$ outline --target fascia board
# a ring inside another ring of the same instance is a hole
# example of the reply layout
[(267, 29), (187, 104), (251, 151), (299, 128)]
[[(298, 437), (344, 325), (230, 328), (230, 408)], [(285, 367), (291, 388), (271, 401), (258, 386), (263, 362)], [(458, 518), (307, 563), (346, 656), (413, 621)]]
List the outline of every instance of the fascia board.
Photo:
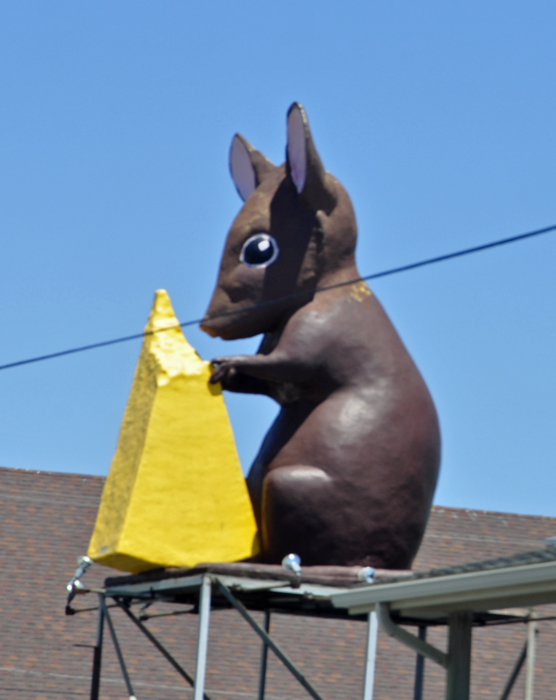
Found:
[[(521, 605), (529, 607), (556, 602), (556, 585), (552, 582), (541, 582), (536, 584), (490, 589), (484, 592), (471, 591), (467, 593), (458, 593), (414, 599), (405, 599), (391, 603), (390, 609), (397, 611), (404, 617), (418, 617), (423, 619), (444, 617), (451, 612), (462, 610), (471, 610), (475, 612), (491, 611), (503, 607), (511, 607)], [(349, 607), (348, 611), (350, 615), (359, 615), (372, 611), (375, 606), (370, 604)]]
[[(421, 599), (415, 607), (409, 607), (415, 601), (403, 601), (392, 606), (402, 617), (428, 619), (438, 619), (446, 616), (450, 613), (462, 610), (471, 610), (476, 613), (497, 610), (499, 606), (525, 605), (529, 608), (545, 604), (556, 603), (556, 590), (537, 590), (529, 588), (526, 592), (514, 591), (510, 593), (505, 589), (499, 592), (493, 597), (477, 597), (470, 600), (464, 600), (460, 597), (453, 600), (444, 600), (440, 603), (436, 600), (425, 601)], [(361, 614), (368, 611), (357, 608), (349, 608), (349, 615)]]
[[(390, 603), (393, 609), (408, 608), (407, 602), (411, 601), (411, 607), (437, 607), (442, 595), (447, 600), (463, 600), (470, 601), (474, 599), (500, 597), (513, 587), (526, 587), (521, 591), (522, 595), (527, 593), (527, 587), (532, 587), (531, 592), (539, 593), (539, 584), (544, 591), (556, 590), (556, 562), (544, 562), (542, 563), (473, 572), (385, 584), (374, 584), (345, 593), (340, 593), (331, 597), (333, 606), (339, 608), (347, 608), (353, 611), (363, 612), (363, 607), (369, 610), (378, 602)], [(493, 595), (484, 594), (491, 590)]]
[(473, 603), (473, 610), (480, 611), (483, 605), (485, 610), (493, 609), (494, 605), (499, 606), (498, 601), (511, 600), (510, 608), (515, 602), (528, 597), (533, 598), (545, 593), (549, 599), (542, 602), (552, 602), (551, 598), (556, 600), (556, 580), (531, 582), (514, 585), (504, 585), (486, 589), (458, 591), (441, 595), (435, 595), (433, 601), (427, 601), (422, 598), (406, 599), (394, 602), (390, 609), (415, 609), (431, 603), (437, 608), (449, 605), (452, 610), (454, 605), (458, 607)]

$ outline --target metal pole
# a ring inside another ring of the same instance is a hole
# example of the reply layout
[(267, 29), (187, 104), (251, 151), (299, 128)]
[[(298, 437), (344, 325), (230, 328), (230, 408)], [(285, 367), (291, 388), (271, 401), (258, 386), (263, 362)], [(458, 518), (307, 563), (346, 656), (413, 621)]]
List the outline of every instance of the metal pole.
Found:
[(532, 612), (528, 625), (528, 637), (527, 642), (526, 665), (525, 692), (525, 700), (533, 700), (535, 666), (536, 644), (537, 623), (534, 618), (534, 612)]
[(446, 695), (446, 700), (469, 700), (470, 694), (471, 643), (472, 637), (472, 613), (468, 611), (463, 611), (449, 614), (449, 638)]
[[(424, 672), (425, 657), (421, 654), (417, 654), (416, 662), (414, 692), (414, 700), (422, 700), (423, 696)], [(425, 625), (419, 625), (418, 638), (422, 641), (426, 641), (426, 635), (427, 629)]]
[(209, 624), (211, 603), (211, 580), (209, 576), (204, 576), (200, 587), (199, 610), (199, 626), (197, 652), (196, 669), (194, 687), (194, 696), (193, 700), (203, 700), (206, 669)]
[(375, 669), (377, 647), (378, 627), (378, 620), (376, 610), (372, 610), (368, 616), (366, 648), (366, 658), (364, 682), (363, 695), (363, 700), (372, 700), (373, 696)]
[(101, 673), (101, 665), (103, 638), (104, 616), (103, 607), (99, 603), (99, 611), (96, 644), (93, 651), (93, 662), (91, 686), (90, 700), (99, 700), (100, 683)]
[(257, 623), (242, 604), (231, 593), (219, 580), (218, 585), (220, 590), (233, 607), (237, 609), (246, 620), (278, 657), (315, 700), (323, 700), (317, 692), (286, 655), (271, 638)]
[(107, 609), (104, 596), (100, 595), (100, 604), (103, 611), (103, 614), (107, 621), (108, 625), (121, 668), (122, 673), (128, 692), (129, 700), (136, 700), (136, 699), (126, 667), (118, 640), (116, 634), (112, 621)]
[[(268, 647), (265, 641), (263, 639), (263, 645), (262, 649), (260, 673), (260, 678), (258, 700), (264, 700), (265, 693), (266, 675), (268, 652)], [(270, 629), (270, 610), (265, 610), (264, 628), (268, 635)]]

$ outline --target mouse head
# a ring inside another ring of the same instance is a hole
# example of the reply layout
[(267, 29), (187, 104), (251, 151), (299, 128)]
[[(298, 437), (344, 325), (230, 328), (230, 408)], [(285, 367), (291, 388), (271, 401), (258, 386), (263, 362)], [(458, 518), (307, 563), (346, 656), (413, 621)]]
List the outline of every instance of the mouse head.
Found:
[(314, 145), (305, 112), (300, 104), (294, 103), (288, 111), (286, 161), (282, 166), (275, 166), (238, 134), (233, 137), (230, 153), (230, 167), (232, 178), (244, 204), (233, 223), (226, 240), (216, 287), (201, 327), (211, 335), (229, 339), (243, 338), (271, 331), (279, 327), (296, 310), (312, 299), (311, 290), (357, 275), (354, 260), (356, 229), (354, 212), (347, 192), (331, 174), (325, 171)]

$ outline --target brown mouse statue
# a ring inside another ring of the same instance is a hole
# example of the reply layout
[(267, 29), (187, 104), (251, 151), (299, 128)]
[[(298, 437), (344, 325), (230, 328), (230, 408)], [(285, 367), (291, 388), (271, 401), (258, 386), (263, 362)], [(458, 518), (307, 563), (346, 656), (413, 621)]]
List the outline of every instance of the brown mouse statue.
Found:
[(261, 562), (279, 563), (286, 554), (297, 553), (304, 565), (357, 565), (396, 569), (409, 569), (418, 549), (425, 530), (438, 475), (440, 456), (440, 435), (436, 411), (427, 387), (382, 306), (360, 277), (355, 261), (357, 229), (351, 200), (341, 184), (324, 168), (314, 145), (305, 112), (296, 102), (288, 109), (286, 163), (276, 167), (237, 133), (232, 142), (230, 160), (231, 175), (244, 204), (231, 227), (225, 245), (216, 287), (201, 328), (213, 336), (229, 340), (265, 334), (257, 354), (215, 358), (211, 383), (221, 382), (224, 390), (269, 395), (281, 405), (281, 412), (268, 432), (246, 479), (261, 537)]

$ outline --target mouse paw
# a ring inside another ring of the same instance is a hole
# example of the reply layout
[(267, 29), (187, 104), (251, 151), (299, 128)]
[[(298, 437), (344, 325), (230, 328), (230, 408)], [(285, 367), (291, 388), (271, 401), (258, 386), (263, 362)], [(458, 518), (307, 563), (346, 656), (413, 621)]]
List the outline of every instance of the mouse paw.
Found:
[(224, 386), (232, 380), (237, 375), (237, 366), (240, 362), (242, 356), (231, 356), (229, 357), (222, 357), (214, 358), (211, 363), (215, 366), (210, 379), (210, 383), (214, 384), (220, 382)]

